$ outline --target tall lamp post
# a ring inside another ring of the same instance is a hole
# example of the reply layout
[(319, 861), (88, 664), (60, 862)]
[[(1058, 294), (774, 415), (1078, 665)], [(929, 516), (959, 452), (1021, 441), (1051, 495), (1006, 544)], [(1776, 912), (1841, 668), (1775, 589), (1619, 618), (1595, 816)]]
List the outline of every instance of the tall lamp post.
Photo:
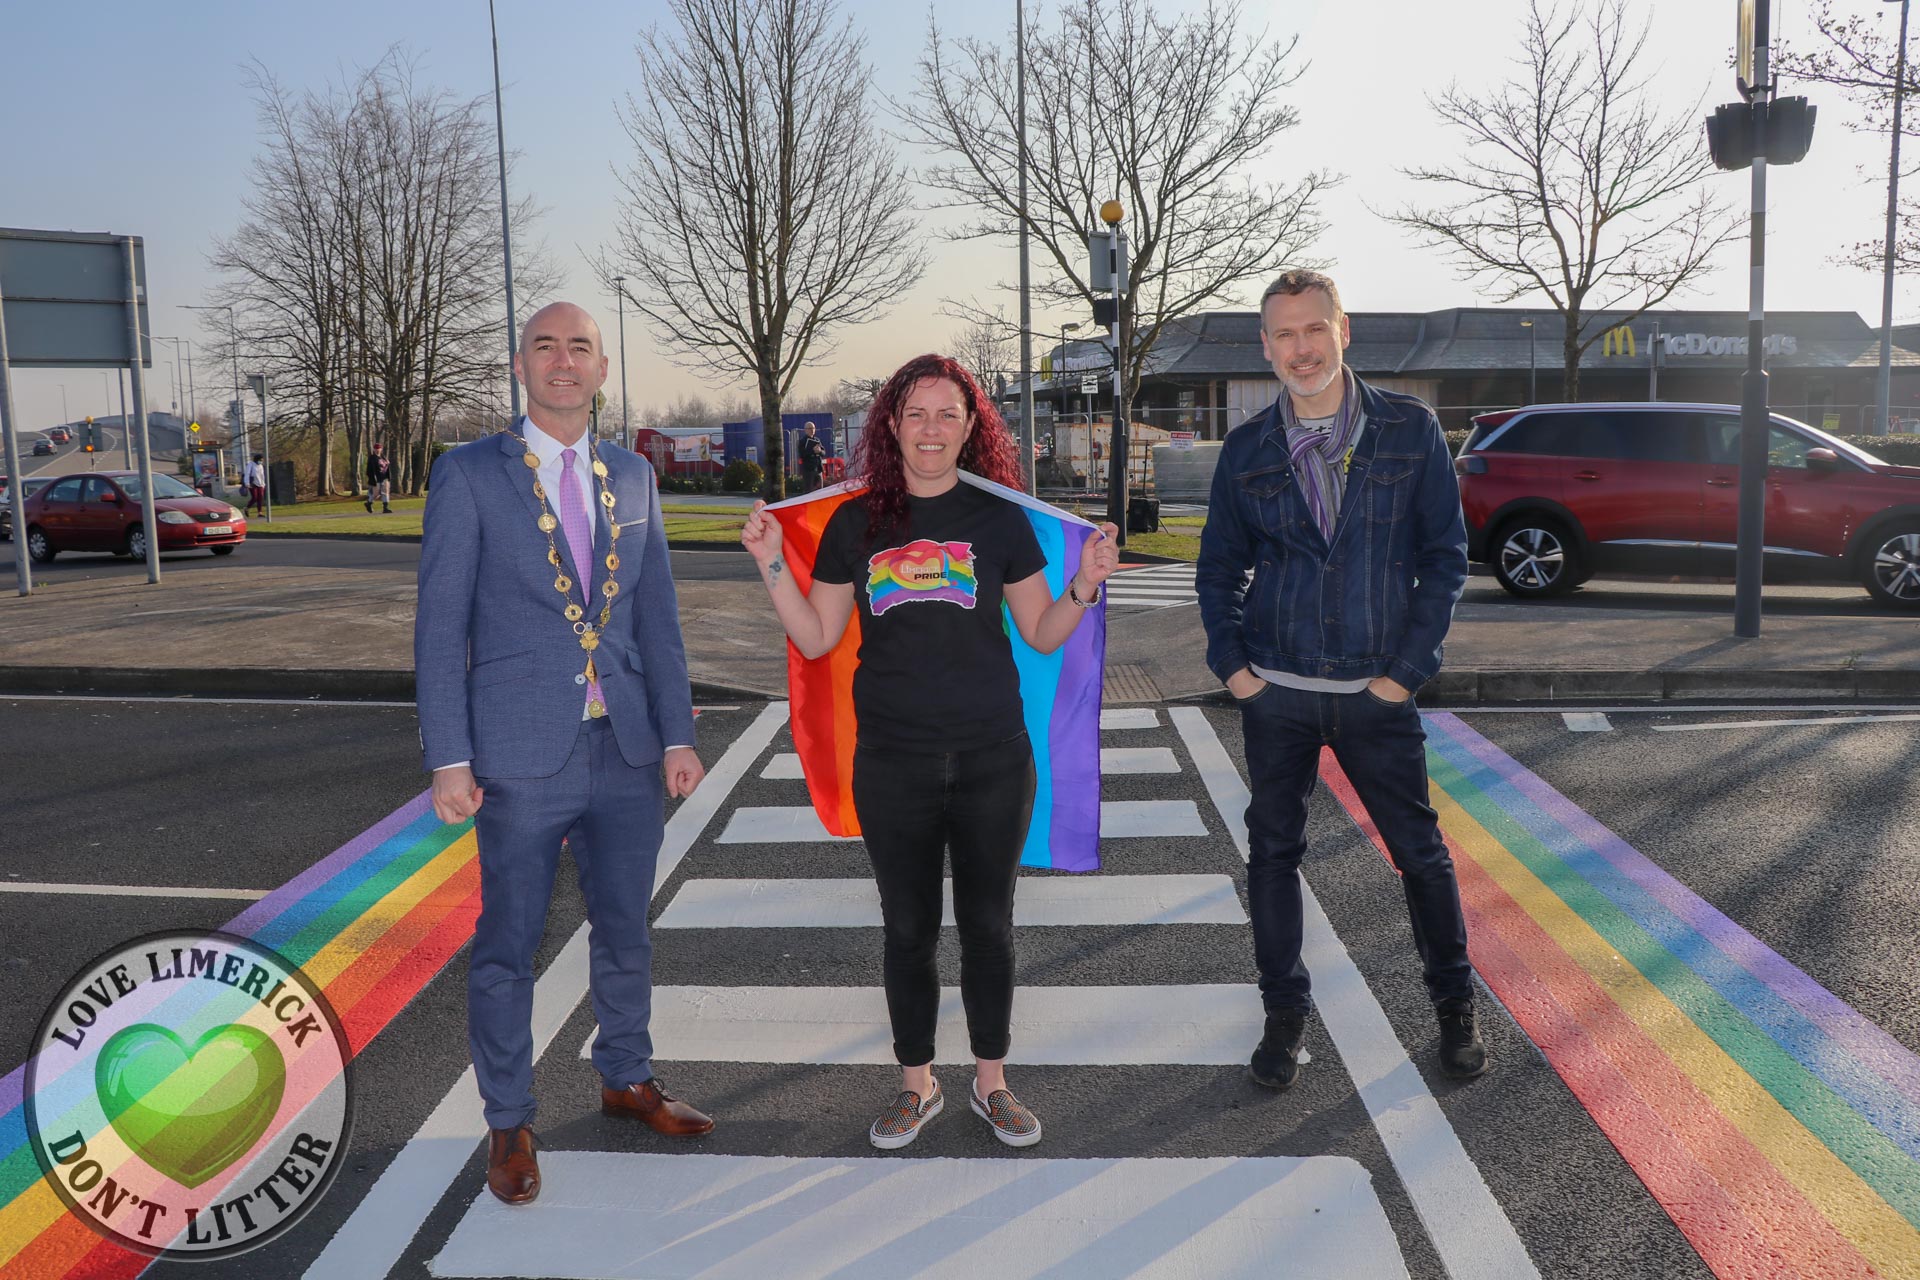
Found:
[(1529, 404), (1538, 403), (1537, 388), (1537, 362), (1536, 358), (1535, 321), (1529, 317), (1520, 320), (1520, 325), (1527, 330), (1529, 341)]
[(1899, 46), (1897, 50), (1883, 271), (1883, 301), (1876, 397), (1877, 420), (1871, 434), (1886, 434), (1891, 428), (1891, 338), (1894, 289), (1894, 257), (1897, 216), (1897, 198), (1905, 68), (1905, 54), (1908, 32), (1909, 0), (1883, 0), (1884, 3), (1900, 3)]
[(517, 340), (513, 282), (507, 176), (504, 148), (504, 132), (497, 31), (493, 0), (489, 0), (489, 18), (492, 47), (496, 112), (496, 137), (501, 193), (501, 213), (509, 362), (508, 367), (512, 419), (516, 424), (521, 415), (519, 385), (512, 369)]
[(194, 310), (226, 310), (230, 328), (230, 357), (232, 361), (233, 391), (233, 406), (236, 417), (236, 435), (240, 450), (239, 469), (243, 471), (245, 462), (249, 455), (249, 444), (237, 362), (237, 322), (234, 308), (228, 304), (206, 305), (177, 304), (183, 309)]
[(1019, 180), (1019, 239), (1021, 403), (1021, 470), (1027, 491), (1032, 492), (1035, 486), (1034, 444), (1035, 440), (1030, 289), (1029, 236), (1027, 217), (1028, 180), (1025, 77), (1024, 72), (1024, 0), (1016, 0), (1017, 117)]
[(621, 434), (621, 446), (630, 450), (632, 446), (629, 429), (628, 393), (624, 331), (624, 302), (626, 295), (624, 287), (625, 275), (619, 275), (612, 278), (616, 288), (621, 376), (622, 413)]

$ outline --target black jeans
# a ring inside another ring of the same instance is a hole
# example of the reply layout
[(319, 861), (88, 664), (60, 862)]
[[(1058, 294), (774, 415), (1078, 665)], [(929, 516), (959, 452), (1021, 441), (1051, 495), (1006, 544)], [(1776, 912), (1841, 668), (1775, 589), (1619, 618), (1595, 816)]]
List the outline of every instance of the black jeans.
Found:
[(1436, 813), (1429, 803), (1424, 730), (1412, 699), (1391, 705), (1365, 691), (1348, 694), (1315, 693), (1273, 684), (1241, 704), (1252, 796), (1246, 815), (1249, 845), (1248, 893), (1263, 1002), (1269, 1011), (1311, 1008), (1309, 974), (1301, 959), (1303, 911), (1299, 866), (1306, 848), (1307, 802), (1315, 786), (1321, 747), (1330, 746), (1398, 868), (1427, 988), (1433, 1001), (1472, 996), (1466, 931), (1453, 864), (1439, 832)]
[(884, 981), (897, 1061), (904, 1066), (921, 1066), (933, 1061), (940, 992), (936, 955), (942, 921), (944, 862), (951, 855), (955, 915), (961, 947), (961, 990), (974, 1057), (997, 1061), (1008, 1054), (1015, 973), (1012, 916), (1017, 869), (1035, 794), (1035, 769), (1029, 741), (1025, 734), (978, 751), (920, 754), (857, 747), (854, 760), (853, 800), (881, 897), (884, 931)]

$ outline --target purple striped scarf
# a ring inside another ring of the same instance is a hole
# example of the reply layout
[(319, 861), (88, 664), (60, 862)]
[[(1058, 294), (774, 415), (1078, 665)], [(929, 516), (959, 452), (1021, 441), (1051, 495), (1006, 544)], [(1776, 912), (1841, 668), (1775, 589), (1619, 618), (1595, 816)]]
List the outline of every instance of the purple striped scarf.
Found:
[(1343, 368), (1344, 393), (1331, 430), (1321, 432), (1302, 429), (1291, 395), (1284, 387), (1278, 399), (1279, 410), (1286, 433), (1287, 448), (1304, 496), (1323, 535), (1331, 542), (1344, 488), (1347, 460), (1365, 420), (1352, 371)]

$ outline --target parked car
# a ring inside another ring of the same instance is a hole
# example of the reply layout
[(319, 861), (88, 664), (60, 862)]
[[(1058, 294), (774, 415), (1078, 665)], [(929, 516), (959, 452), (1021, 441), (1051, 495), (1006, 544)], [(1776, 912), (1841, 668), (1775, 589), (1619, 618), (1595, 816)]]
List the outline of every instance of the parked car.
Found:
[[(147, 553), (140, 474), (130, 471), (107, 471), (61, 476), (45, 486), (25, 504), (27, 549), (36, 561), (47, 562), (63, 551), (98, 551), (143, 558)], [(223, 501), (206, 497), (173, 477), (156, 474), (153, 479), (159, 551), (168, 552), (205, 548), (217, 555), (230, 555), (246, 538), (244, 513)]]
[(43, 437), (34, 441), (32, 449), (32, 456), (50, 456), (56, 453), (55, 444), (50, 439)]
[[(1467, 522), (1470, 559), (1488, 564), (1502, 587), (1518, 598), (1539, 598), (1567, 592), (1600, 571), (1650, 572), (1685, 577), (1732, 577), (1737, 531), (1741, 411), (1730, 404), (1588, 403), (1533, 406), (1479, 416), (1455, 463)], [(1886, 606), (1920, 609), (1920, 467), (1890, 464), (1804, 423), (1774, 414), (1769, 430), (1765, 504), (1765, 570), (1769, 578), (1855, 581)]]
[[(11, 541), (13, 520), (10, 477), (0, 476), (0, 541)], [(23, 501), (51, 482), (51, 477), (26, 477), (22, 484)]]

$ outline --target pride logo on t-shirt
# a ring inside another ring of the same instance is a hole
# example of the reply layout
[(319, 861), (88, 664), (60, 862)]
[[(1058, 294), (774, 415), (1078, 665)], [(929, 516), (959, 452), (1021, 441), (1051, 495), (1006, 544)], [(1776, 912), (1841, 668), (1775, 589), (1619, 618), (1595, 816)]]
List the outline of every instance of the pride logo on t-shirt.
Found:
[(876, 618), (899, 603), (927, 601), (947, 601), (972, 610), (977, 591), (971, 542), (940, 542), (922, 539), (875, 554), (869, 561), (869, 596), (871, 611)]

